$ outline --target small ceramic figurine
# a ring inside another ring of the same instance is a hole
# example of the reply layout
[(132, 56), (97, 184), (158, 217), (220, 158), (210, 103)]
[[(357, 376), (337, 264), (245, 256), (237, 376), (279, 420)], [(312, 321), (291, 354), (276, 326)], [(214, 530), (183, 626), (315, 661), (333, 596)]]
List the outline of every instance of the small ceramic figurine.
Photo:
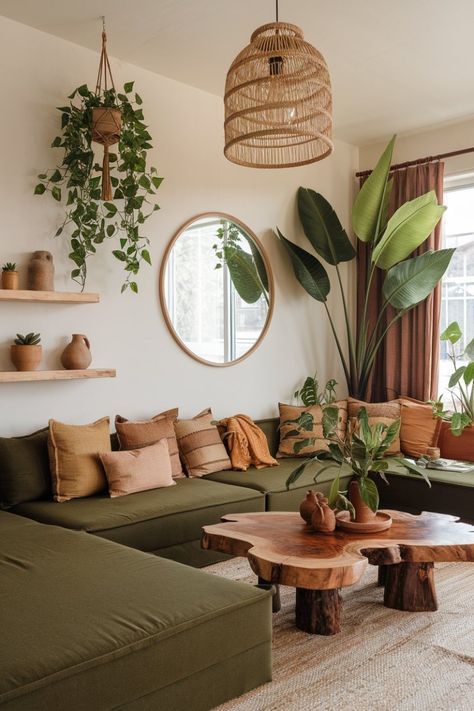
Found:
[(317, 503), (311, 517), (311, 525), (315, 531), (327, 533), (334, 531), (336, 527), (336, 519), (334, 511), (331, 508), (328, 503), (328, 499), (324, 495), (317, 491), (316, 495)]

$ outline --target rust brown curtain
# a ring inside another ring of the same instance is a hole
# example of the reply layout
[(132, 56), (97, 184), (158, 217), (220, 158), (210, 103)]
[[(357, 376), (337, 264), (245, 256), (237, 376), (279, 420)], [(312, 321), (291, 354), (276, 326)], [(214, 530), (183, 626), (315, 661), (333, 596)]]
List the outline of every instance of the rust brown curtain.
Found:
[[(438, 384), (441, 287), (439, 284), (427, 299), (409, 312), (390, 329), (379, 352), (365, 397), (372, 402), (389, 400), (404, 395), (425, 401), (437, 397)], [(393, 171), (393, 186), (389, 210), (390, 216), (402, 204), (431, 190), (435, 190), (439, 203), (443, 201), (444, 162), (435, 162)], [(358, 273), (357, 314), (360, 319), (364, 301), (368, 254), (364, 243), (358, 241)], [(378, 270), (373, 281), (369, 300), (369, 323), (374, 325), (382, 300), (382, 285), (385, 272)], [(414, 252), (412, 256), (441, 248), (441, 225), (439, 224), (423, 245)], [(393, 317), (394, 311), (389, 307), (386, 316), (387, 322)], [(366, 178), (361, 178), (362, 185)]]

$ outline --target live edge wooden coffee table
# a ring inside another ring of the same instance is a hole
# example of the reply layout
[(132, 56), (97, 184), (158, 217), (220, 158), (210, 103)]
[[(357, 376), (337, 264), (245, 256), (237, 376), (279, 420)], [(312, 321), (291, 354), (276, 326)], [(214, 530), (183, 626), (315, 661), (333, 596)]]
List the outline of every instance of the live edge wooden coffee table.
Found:
[[(391, 528), (381, 533), (371, 535), (348, 533), (337, 530), (330, 534), (316, 533), (305, 524), (297, 512), (272, 512), (233, 514), (222, 518), (222, 523), (203, 527), (202, 548), (245, 557), (261, 582), (296, 587), (296, 627), (312, 634), (332, 635), (340, 631), (341, 599), (338, 588), (351, 586), (359, 580), (369, 563), (379, 566), (379, 583), (384, 585), (384, 604), (388, 607), (406, 611), (433, 611), (438, 609), (434, 581), (434, 562), (474, 561), (474, 527), (458, 522), (458, 517), (425, 512), (418, 516), (389, 510), (393, 522)], [(278, 596), (274, 611), (280, 608)]]

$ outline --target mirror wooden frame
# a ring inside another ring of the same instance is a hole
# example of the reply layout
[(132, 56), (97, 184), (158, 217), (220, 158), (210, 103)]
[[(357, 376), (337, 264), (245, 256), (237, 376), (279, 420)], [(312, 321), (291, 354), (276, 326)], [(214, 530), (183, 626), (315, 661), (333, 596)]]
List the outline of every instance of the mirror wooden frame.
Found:
[[(209, 211), (195, 215), (184, 223), (176, 232), (168, 244), (161, 263), (159, 279), (159, 295), (162, 312), (169, 331), (175, 341), (184, 352), (198, 362), (211, 367), (228, 367), (240, 363), (252, 354), (259, 347), (268, 331), (272, 319), (274, 308), (275, 294), (273, 274), (268, 256), (264, 247), (253, 231), (249, 229), (247, 225), (240, 220), (229, 214), (217, 211)], [(166, 270), (170, 254), (177, 240), (186, 229), (196, 221), (208, 217), (216, 217), (225, 219), (237, 225), (250, 237), (257, 247), (262, 257), (268, 275), (269, 297), (269, 303), (267, 315), (264, 326), (257, 340), (249, 350), (238, 358), (228, 362), (219, 363), (206, 360), (189, 349), (179, 336), (174, 327), (167, 306), (165, 292), (165, 282)]]

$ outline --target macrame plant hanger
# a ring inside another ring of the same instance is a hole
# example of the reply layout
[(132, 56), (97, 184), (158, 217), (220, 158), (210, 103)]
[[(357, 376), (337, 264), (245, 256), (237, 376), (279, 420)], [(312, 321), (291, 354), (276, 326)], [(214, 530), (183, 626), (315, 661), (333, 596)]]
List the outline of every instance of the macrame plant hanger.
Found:
[[(104, 146), (104, 150), (102, 170), (102, 186), (101, 199), (107, 201), (112, 200), (112, 189), (110, 177), (109, 152), (109, 147), (119, 141), (122, 121), (120, 109), (112, 105), (93, 108), (92, 113), (92, 140)], [(98, 99), (103, 101), (107, 99), (107, 91), (113, 90), (115, 99), (115, 87), (106, 48), (107, 40), (105, 28), (105, 20), (103, 16), (102, 45), (95, 92)]]

